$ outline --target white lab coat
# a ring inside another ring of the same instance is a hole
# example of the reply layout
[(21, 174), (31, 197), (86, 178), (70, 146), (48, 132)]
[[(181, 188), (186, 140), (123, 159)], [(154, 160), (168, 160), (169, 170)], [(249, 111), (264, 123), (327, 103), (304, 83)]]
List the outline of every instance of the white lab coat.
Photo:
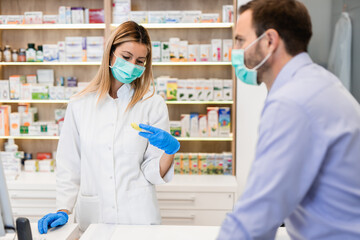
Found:
[(156, 95), (147, 100), (138, 102), (130, 111), (124, 112), (134, 92), (128, 84), (124, 84), (117, 92), (118, 99), (114, 99), (107, 95), (105, 99), (97, 105), (97, 98), (95, 94), (89, 94), (81, 98), (70, 101), (66, 113), (64, 125), (61, 134), (57, 152), (57, 209), (66, 209), (72, 212), (75, 205), (75, 221), (79, 223), (80, 229), (84, 231), (90, 223), (131, 224), (160, 224), (160, 217), (154, 184), (161, 184), (170, 181), (173, 176), (173, 164), (165, 176), (161, 178), (159, 168), (159, 161), (164, 151), (149, 144), (148, 140), (139, 136), (137, 131), (130, 126), (131, 122), (144, 123), (164, 130), (169, 131), (169, 123), (167, 107), (165, 102), (160, 96)]
[(328, 70), (338, 77), (346, 88), (350, 91), (351, 85), (351, 44), (352, 32), (351, 21), (348, 13), (343, 12), (340, 18), (336, 24), (334, 33), (333, 40), (330, 52), (328, 64)]

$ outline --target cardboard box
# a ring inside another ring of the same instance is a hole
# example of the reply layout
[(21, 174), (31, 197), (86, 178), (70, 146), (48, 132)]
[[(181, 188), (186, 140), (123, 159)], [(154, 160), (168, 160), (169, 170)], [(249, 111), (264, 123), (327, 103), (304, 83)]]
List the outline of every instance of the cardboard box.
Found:
[(49, 93), (48, 86), (41, 85), (37, 84), (39, 85), (32, 85), (32, 91), (31, 89), (32, 95), (32, 99), (37, 100), (45, 100), (49, 99)]
[(197, 100), (196, 96), (195, 81), (196, 80), (188, 80), (187, 83), (187, 90), (188, 98), (186, 98), (190, 101), (195, 101)]
[(181, 114), (181, 137), (190, 137), (190, 115), (188, 114)]
[(23, 100), (31, 100), (32, 98), (32, 84), (28, 83), (23, 83), (21, 84), (20, 99)]
[(178, 38), (170, 38), (169, 40), (169, 44), (170, 50), (169, 48), (170, 54), (170, 61), (174, 62), (178, 62), (179, 60), (180, 41), (180, 39)]
[(213, 81), (209, 80), (204, 80), (203, 83), (205, 99), (205, 101), (213, 101), (214, 99), (214, 92)]
[(230, 23), (234, 22), (234, 12), (233, 5), (223, 5), (222, 8), (222, 22), (226, 23)]
[(179, 61), (184, 62), (188, 61), (187, 60), (188, 54), (188, 41), (180, 41), (179, 44)]
[(188, 100), (187, 87), (187, 82), (189, 81), (185, 80), (178, 80), (177, 83), (177, 100), (180, 101), (186, 101)]
[(84, 8), (80, 7), (71, 7), (71, 23), (74, 24), (81, 24), (85, 23)]
[(230, 78), (229, 80), (223, 80), (223, 100), (228, 101), (234, 100), (233, 99), (233, 89), (232, 84), (233, 86), (233, 82)]
[(11, 106), (9, 105), (0, 105), (0, 136), (9, 136), (10, 130), (10, 125), (9, 121), (11, 110)]
[(176, 101), (177, 99), (177, 79), (169, 79), (167, 82), (167, 94), (166, 92), (167, 100), (170, 101)]
[(180, 137), (181, 135), (181, 122), (179, 121), (171, 121), (169, 122), (170, 126), (170, 132), (172, 136), (176, 137)]
[(58, 22), (58, 17), (59, 19), (58, 15), (43, 15), (43, 24), (57, 24)]
[(44, 44), (43, 47), (44, 62), (58, 62), (59, 58), (59, 55), (58, 48), (57, 44)]
[(211, 80), (213, 81), (214, 93), (214, 101), (222, 101), (223, 99), (223, 80), (215, 79)]
[(189, 45), (188, 46), (188, 61), (192, 61), (197, 62), (195, 61), (200, 61), (200, 45), (198, 44), (191, 44)]
[(10, 98), (10, 97), (9, 80), (0, 80), (0, 100), (9, 100)]
[(143, 24), (148, 23), (148, 12), (146, 11), (131, 11), (130, 14), (130, 20), (131, 20), (139, 24)]
[(190, 169), (189, 168), (189, 154), (185, 153), (182, 153), (180, 156), (181, 174), (189, 174)]
[(20, 134), (20, 114), (18, 113), (10, 113), (10, 135), (13, 136), (19, 136)]
[(200, 21), (202, 12), (200, 11), (183, 11), (183, 15), (181, 21), (183, 23), (199, 23)]
[(212, 55), (211, 60), (215, 62), (218, 62), (222, 60), (222, 40), (220, 39), (212, 39), (211, 41), (211, 45)]
[(89, 14), (89, 22), (90, 24), (95, 23), (104, 23), (104, 9), (90, 9), (88, 10)]
[(210, 60), (211, 52), (211, 45), (209, 44), (200, 44), (200, 61), (208, 61)]
[(148, 14), (148, 23), (165, 23), (166, 15), (167, 15), (165, 11), (149, 11)]
[(223, 39), (223, 55), (222, 60), (227, 62), (231, 61), (231, 54), (233, 42), (232, 39)]
[(38, 12), (25, 12), (24, 15), (25, 20), (25, 24), (42, 24), (43, 22), (43, 13), (40, 11), (36, 11)]
[(166, 100), (167, 96), (167, 82), (168, 78), (164, 77), (161, 77), (157, 78), (157, 94), (161, 96), (162, 98)]
[(199, 135), (199, 114), (197, 113), (191, 113), (190, 116), (190, 137), (198, 137)]
[(215, 23), (220, 22), (219, 14), (217, 13), (207, 13), (205, 14), (201, 14), (201, 21), (199, 22), (204, 23)]
[(169, 42), (162, 42), (161, 45), (161, 61), (164, 62), (169, 62), (170, 60), (170, 47)]
[(198, 159), (198, 154), (194, 153), (190, 153), (189, 156), (189, 174), (192, 175), (197, 175), (199, 174)]
[(216, 137), (218, 136), (219, 120), (218, 122), (219, 111), (219, 107), (207, 107), (207, 108), (208, 132), (210, 137)]
[(155, 62), (160, 62), (161, 60), (161, 42), (159, 41), (154, 41), (150, 42), (152, 43), (152, 61)]
[(202, 137), (207, 137), (208, 135), (207, 119), (207, 115), (205, 114), (200, 114), (199, 117), (199, 136)]
[(181, 11), (166, 11), (166, 16), (165, 23), (180, 23), (182, 20), (183, 16), (183, 12)]
[(22, 83), (25, 83), (25, 77), (20, 75), (13, 75), (9, 77), (10, 96), (10, 99), (14, 100), (18, 100), (20, 98), (21, 86)]
[(228, 107), (222, 107), (220, 108), (219, 109), (219, 136), (222, 137), (229, 137), (230, 135), (230, 125), (231, 121), (230, 112), (230, 108)]

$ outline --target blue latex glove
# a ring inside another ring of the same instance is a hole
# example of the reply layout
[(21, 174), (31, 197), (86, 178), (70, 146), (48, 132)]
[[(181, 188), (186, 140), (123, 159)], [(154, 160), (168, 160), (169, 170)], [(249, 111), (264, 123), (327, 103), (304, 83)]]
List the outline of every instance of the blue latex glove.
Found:
[(150, 143), (151, 144), (156, 147), (165, 151), (165, 153), (171, 155), (171, 154), (175, 154), (180, 148), (180, 144), (177, 139), (167, 132), (161, 129), (147, 125), (143, 124), (139, 124), (140, 128), (145, 130), (149, 132), (139, 132), (139, 135), (143, 137), (148, 139)]
[(67, 223), (68, 219), (68, 214), (65, 212), (60, 211), (56, 213), (50, 213), (46, 215), (38, 221), (38, 229), (40, 234), (46, 234), (48, 230), (48, 228), (52, 228), (54, 227), (61, 226)]

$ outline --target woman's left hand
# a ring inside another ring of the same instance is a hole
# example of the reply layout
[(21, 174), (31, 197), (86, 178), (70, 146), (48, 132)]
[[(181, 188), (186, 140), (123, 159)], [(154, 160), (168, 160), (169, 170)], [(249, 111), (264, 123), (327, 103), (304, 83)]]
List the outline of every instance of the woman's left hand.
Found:
[(175, 154), (180, 148), (180, 144), (178, 140), (167, 132), (161, 129), (144, 124), (139, 124), (140, 128), (145, 130), (148, 132), (139, 132), (139, 135), (143, 137), (148, 139), (150, 143), (151, 144), (156, 147), (165, 151), (165, 153), (171, 155), (171, 154)]

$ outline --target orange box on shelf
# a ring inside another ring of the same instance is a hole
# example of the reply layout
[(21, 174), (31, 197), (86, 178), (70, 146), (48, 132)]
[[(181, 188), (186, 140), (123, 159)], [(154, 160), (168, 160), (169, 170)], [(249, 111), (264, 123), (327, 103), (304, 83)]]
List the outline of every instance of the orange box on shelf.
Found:
[(48, 159), (52, 159), (52, 153), (46, 152), (38, 152), (36, 156), (37, 159), (41, 160)]

